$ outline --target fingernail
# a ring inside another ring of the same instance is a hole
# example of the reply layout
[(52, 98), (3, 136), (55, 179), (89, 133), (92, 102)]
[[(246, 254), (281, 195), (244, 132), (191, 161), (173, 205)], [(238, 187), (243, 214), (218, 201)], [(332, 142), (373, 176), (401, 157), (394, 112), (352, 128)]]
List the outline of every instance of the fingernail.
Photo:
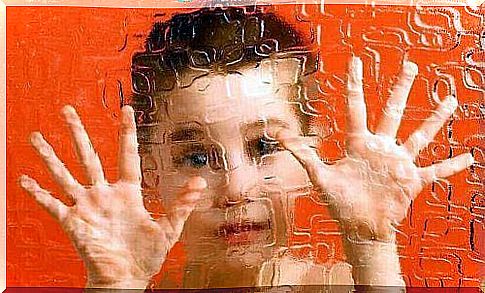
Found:
[(449, 96), (447, 97), (446, 98), (446, 103), (454, 108), (458, 107), (458, 99), (454, 96)]
[(32, 179), (27, 176), (27, 175), (24, 174), (20, 176), (19, 181), (21, 186), (25, 189), (30, 189), (28, 188), (32, 186)]
[(74, 108), (70, 105), (66, 105), (61, 109), (61, 113), (63, 114), (65, 118), (77, 118), (77, 114)]
[(30, 139), (31, 143), (41, 156), (46, 157), (50, 156), (52, 149), (49, 144), (46, 143), (41, 133), (39, 132), (33, 132), (31, 135)]
[(448, 95), (444, 101), (444, 102), (446, 106), (448, 111), (452, 113), (455, 111), (459, 104), (458, 105), (458, 101), (456, 97), (452, 95), (449, 96)]
[(406, 74), (415, 76), (418, 74), (419, 70), (417, 64), (414, 63), (410, 61), (404, 61), (403, 64), (403, 70)]
[(134, 109), (129, 105), (125, 105), (122, 107), (122, 111), (128, 113), (128, 114), (132, 114), (134, 113)]
[(128, 124), (133, 124), (133, 119), (134, 111), (132, 107), (128, 105), (124, 105), (122, 109), (122, 114), (123, 112), (122, 119), (123, 123)]
[(40, 146), (42, 142), (43, 137), (41, 133), (39, 132), (32, 132), (29, 138), (31, 143), (35, 146)]

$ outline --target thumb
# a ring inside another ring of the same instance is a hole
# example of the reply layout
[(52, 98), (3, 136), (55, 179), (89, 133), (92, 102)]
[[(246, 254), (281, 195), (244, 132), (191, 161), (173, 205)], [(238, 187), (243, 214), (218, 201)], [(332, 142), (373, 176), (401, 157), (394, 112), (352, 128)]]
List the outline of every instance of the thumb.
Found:
[(174, 202), (170, 206), (165, 217), (160, 218), (159, 222), (168, 221), (169, 226), (172, 228), (170, 232), (178, 239), (181, 233), (185, 223), (190, 214), (194, 209), (204, 190), (207, 186), (206, 180), (201, 177), (191, 177), (185, 184), (182, 190)]
[(315, 149), (306, 144), (305, 138), (297, 135), (288, 130), (284, 129), (279, 131), (275, 137), (282, 145), (286, 149), (298, 160), (305, 169), (313, 185), (318, 188), (324, 190), (324, 187), (329, 176), (330, 171), (327, 165), (319, 157)]

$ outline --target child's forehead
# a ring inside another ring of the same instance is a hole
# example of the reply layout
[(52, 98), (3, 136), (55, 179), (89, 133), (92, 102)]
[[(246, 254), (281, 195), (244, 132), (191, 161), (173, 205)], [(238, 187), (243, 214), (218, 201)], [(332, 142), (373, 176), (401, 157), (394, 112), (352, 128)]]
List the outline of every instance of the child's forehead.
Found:
[(187, 121), (200, 121), (205, 124), (218, 123), (222, 121), (236, 121), (240, 123), (250, 122), (268, 119), (273, 117), (282, 120), (286, 120), (291, 119), (291, 108), (288, 102), (288, 98), (284, 91), (280, 91), (273, 89), (271, 85), (260, 82), (248, 80), (242, 81), (239, 85), (247, 85), (247, 90), (233, 86), (231, 86), (238, 81), (233, 81), (234, 83), (226, 83), (227, 76), (220, 76), (210, 80), (208, 85), (200, 90), (194, 87), (176, 91), (168, 97), (165, 119), (169, 119), (174, 122)]
[(216, 93), (212, 96), (200, 95), (173, 97), (173, 100), (169, 102), (166, 108), (165, 115), (162, 119), (177, 123), (187, 121), (197, 121), (203, 124), (214, 124), (222, 122), (233, 123), (248, 123), (270, 119), (289, 120), (293, 119), (292, 111), (289, 103), (276, 95), (256, 96), (223, 96), (223, 94)]

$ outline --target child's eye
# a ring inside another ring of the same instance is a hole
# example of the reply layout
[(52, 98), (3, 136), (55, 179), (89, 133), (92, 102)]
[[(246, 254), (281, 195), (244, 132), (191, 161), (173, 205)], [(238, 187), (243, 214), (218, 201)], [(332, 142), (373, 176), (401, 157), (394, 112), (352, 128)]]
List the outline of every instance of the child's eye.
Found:
[(259, 153), (261, 156), (273, 153), (277, 151), (277, 145), (279, 145), (275, 142), (270, 142), (262, 140), (264, 139), (259, 139), (261, 140), (258, 140), (258, 147)]
[(203, 145), (197, 144), (191, 144), (189, 145), (179, 145), (172, 148), (172, 161), (176, 167), (184, 167), (201, 168), (206, 166), (209, 162), (209, 156), (207, 151)]
[(183, 159), (185, 167), (186, 166), (191, 166), (196, 168), (200, 168), (206, 166), (208, 162), (208, 155), (205, 153), (197, 152), (186, 155)]
[(248, 146), (249, 154), (250, 154), (252, 158), (260, 158), (263, 156), (275, 153), (279, 150), (279, 146), (278, 142), (274, 141), (271, 141), (263, 137), (259, 137), (261, 138), (253, 139), (255, 140), (248, 141)]

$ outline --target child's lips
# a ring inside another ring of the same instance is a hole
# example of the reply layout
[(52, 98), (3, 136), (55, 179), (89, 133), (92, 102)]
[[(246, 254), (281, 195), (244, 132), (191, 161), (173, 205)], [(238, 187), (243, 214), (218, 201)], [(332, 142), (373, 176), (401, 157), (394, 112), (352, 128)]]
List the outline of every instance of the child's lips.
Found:
[(225, 220), (215, 227), (216, 229), (216, 235), (220, 238), (225, 239), (228, 244), (247, 244), (261, 242), (267, 242), (267, 237), (271, 238), (270, 235), (274, 225), (272, 217), (272, 210), (271, 205), (268, 199), (260, 196), (256, 197), (246, 197), (248, 196), (232, 201), (226, 200), (223, 209), (225, 217)]
[(218, 230), (218, 236), (224, 237), (229, 244), (238, 244), (251, 243), (261, 238), (260, 232), (268, 231), (272, 229), (271, 220), (261, 221), (256, 222), (246, 221), (239, 223), (226, 223), (220, 226)]

